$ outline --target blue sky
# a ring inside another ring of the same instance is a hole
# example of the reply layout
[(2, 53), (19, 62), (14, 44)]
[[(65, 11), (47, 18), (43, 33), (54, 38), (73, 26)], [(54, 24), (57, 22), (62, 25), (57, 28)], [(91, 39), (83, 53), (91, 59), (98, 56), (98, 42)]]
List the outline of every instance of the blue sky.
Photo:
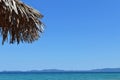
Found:
[(41, 20), (46, 24), (45, 30), (40, 39), (32, 44), (21, 43), (20, 45), (15, 44), (11, 45), (6, 42), (4, 46), (0, 45), (0, 71), (7, 70), (32, 70), (51, 69), (55, 69), (76, 70), (83, 70), (101, 68), (111, 68), (120, 67), (120, 14), (120, 0), (53, 0), (49, 1), (41, 0), (21, 0), (25, 3), (39, 10), (44, 16), (45, 17)]

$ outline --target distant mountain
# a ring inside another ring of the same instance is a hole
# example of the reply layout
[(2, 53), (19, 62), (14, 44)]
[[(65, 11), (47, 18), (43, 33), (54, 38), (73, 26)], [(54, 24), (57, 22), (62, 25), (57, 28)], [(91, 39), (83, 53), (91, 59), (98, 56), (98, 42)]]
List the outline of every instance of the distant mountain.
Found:
[(53, 69), (45, 69), (43, 70), (32, 70), (28, 72), (65, 72), (65, 70)]
[(120, 68), (102, 68), (104, 69), (99, 69), (87, 70), (81, 71), (83, 70), (64, 70), (52, 69), (48, 69), (37, 71), (30, 71), (33, 72), (120, 72)]
[(89, 71), (91, 72), (120, 72), (120, 68), (106, 68), (102, 69), (95, 69)]
[(64, 70), (54, 69), (50, 69), (38, 70), (24, 71), (4, 71), (0, 72), (1, 73), (37, 73), (50, 72), (120, 72), (120, 68), (102, 68), (104, 69), (100, 69), (86, 70), (82, 71), (78, 70), (72, 71), (74, 70)]

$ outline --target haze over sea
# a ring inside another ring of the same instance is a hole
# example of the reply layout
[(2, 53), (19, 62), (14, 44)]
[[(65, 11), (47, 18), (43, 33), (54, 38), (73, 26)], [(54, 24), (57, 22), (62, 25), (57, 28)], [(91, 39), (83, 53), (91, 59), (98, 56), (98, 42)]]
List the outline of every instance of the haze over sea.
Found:
[(70, 73), (71, 72), (67, 73), (62, 72), (64, 73), (16, 73), (18, 74), (14, 73), (1, 73), (0, 76), (0, 80), (120, 80), (120, 73), (73, 73), (72, 72)]

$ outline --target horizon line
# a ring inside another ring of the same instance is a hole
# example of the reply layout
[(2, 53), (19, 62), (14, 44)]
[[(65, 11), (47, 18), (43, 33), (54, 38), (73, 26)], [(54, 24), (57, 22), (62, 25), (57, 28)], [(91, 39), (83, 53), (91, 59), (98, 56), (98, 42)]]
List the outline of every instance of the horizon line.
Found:
[(52, 72), (56, 71), (61, 72), (59, 71), (63, 72), (61, 71), (66, 72), (84, 72), (98, 70), (106, 70), (110, 69), (108, 70), (112, 69), (111, 70), (115, 69), (119, 69), (120, 71), (120, 68), (95, 68), (97, 69), (93, 69), (79, 70), (72, 70), (58, 69), (39, 69), (41, 70), (37, 69), (25, 70), (1, 70), (0, 72), (43, 72), (41, 71), (46, 72), (51, 72), (54, 71)]

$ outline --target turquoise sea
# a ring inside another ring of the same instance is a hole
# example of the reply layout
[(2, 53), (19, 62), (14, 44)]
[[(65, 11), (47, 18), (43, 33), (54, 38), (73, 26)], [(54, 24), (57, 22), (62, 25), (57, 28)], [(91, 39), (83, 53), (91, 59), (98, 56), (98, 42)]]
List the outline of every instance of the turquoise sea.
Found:
[(120, 80), (120, 73), (0, 73), (0, 80)]

